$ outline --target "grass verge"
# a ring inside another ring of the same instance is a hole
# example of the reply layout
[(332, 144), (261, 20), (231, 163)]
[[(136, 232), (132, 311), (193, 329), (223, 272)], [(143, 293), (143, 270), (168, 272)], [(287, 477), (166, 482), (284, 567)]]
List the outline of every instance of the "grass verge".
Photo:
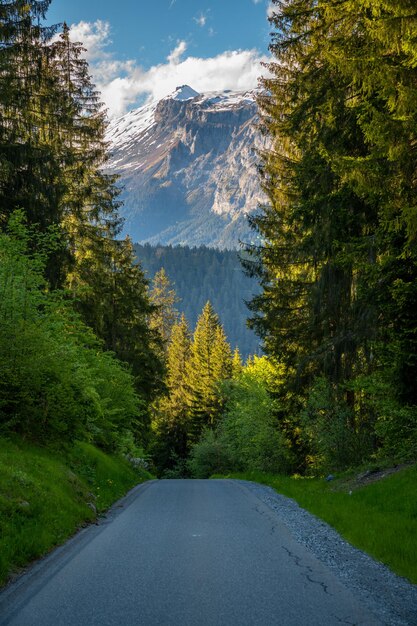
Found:
[(231, 474), (222, 478), (237, 478), (253, 481), (273, 487), (276, 491), (297, 501), (301, 506), (327, 522), (352, 544), (366, 552), (385, 564), (398, 574), (407, 578), (413, 583), (417, 584), (417, 466), (415, 465), (359, 489), (351, 489), (349, 477), (341, 476), (328, 483), (322, 479), (300, 478), (279, 476), (256, 472), (241, 474)]
[(35, 446), (19, 440), (0, 439), (0, 585), (26, 565), (63, 542), (79, 528), (92, 520), (135, 485), (152, 477), (146, 471), (133, 469), (124, 458), (108, 455), (87, 443), (77, 443), (71, 450), (64, 454)]

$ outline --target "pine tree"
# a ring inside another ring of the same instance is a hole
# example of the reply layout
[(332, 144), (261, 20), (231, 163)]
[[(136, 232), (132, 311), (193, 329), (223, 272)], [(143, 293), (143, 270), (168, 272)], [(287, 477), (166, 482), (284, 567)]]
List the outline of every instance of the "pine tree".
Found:
[[(265, 93), (259, 99), (264, 125), (272, 140), (272, 148), (262, 155), (261, 175), (270, 202), (253, 222), (265, 244), (252, 251), (252, 262), (247, 263), (248, 269), (260, 277), (264, 292), (251, 303), (255, 314), (253, 323), (264, 339), (267, 351), (286, 365), (286, 382), (282, 390), (291, 414), (296, 415), (311, 394), (315, 402), (321, 380), (328, 396), (332, 398), (334, 413), (343, 415), (349, 438), (372, 426), (373, 414), (366, 405), (361, 379), (386, 366), (389, 360), (397, 396), (411, 404), (417, 403), (414, 380), (417, 366), (416, 318), (415, 203), (416, 79), (414, 43), (417, 31), (417, 18), (410, 2), (377, 0), (371, 4), (356, 0), (321, 0), (274, 0), (277, 10), (272, 20), (275, 29), (271, 50), (276, 60), (270, 65), (271, 77), (264, 80)], [(289, 407), (288, 398), (299, 405)]]
[(168, 344), (175, 324), (178, 318), (178, 312), (175, 307), (179, 299), (169, 280), (163, 267), (156, 274), (152, 282), (152, 287), (150, 293), (150, 298), (151, 302), (156, 308), (155, 312), (150, 319), (150, 327), (158, 331), (162, 339), (165, 357), (168, 349)]
[(63, 246), (51, 256), (46, 272), (52, 287), (63, 286), (66, 274), (74, 265), (90, 239), (90, 251), (97, 245), (97, 238), (114, 237), (119, 227), (117, 196), (119, 192), (115, 186), (115, 178), (105, 174), (103, 170), (107, 157), (104, 135), (106, 123), (105, 113), (90, 78), (87, 62), (82, 57), (84, 50), (81, 45), (72, 43), (66, 25), (58, 39), (50, 40), (57, 28), (41, 26), (50, 2), (24, 2), (1, 3), (0, 40), (0, 68), (3, 89), (0, 94), (0, 226), (6, 224), (9, 216), (16, 208), (24, 208), (29, 223), (44, 233), (52, 224), (61, 230)]
[(243, 370), (243, 365), (239, 349), (237, 348), (236, 348), (233, 354), (232, 367), (233, 378), (238, 378), (241, 374)]
[[(416, 52), (417, 20), (414, 3), (407, 0), (377, 0), (368, 6), (358, 0), (346, 0), (340, 8), (328, 2), (324, 13), (325, 24), (329, 35), (326, 48), (328, 61), (338, 66), (345, 80), (350, 83), (359, 127), (365, 139), (367, 149), (366, 158), (351, 151), (334, 163), (334, 167), (369, 207), (373, 207), (377, 215), (377, 226), (373, 234), (377, 263), (368, 277), (366, 290), (368, 302), (377, 302), (382, 344), (391, 346), (388, 353), (383, 349), (382, 358), (392, 363), (392, 377), (395, 381), (396, 391), (402, 401), (417, 405), (417, 391), (413, 382), (417, 374), (417, 343), (415, 338), (417, 289), (416, 238), (417, 230), (416, 173), (417, 163), (414, 147), (417, 137), (417, 115), (416, 110), (417, 86)], [(336, 18), (338, 23), (337, 34), (331, 27)]]
[(233, 361), (232, 352), (225, 333), (223, 327), (219, 324), (216, 329), (215, 334), (215, 339), (212, 352), (213, 364), (213, 374), (215, 379), (219, 381), (230, 379), (233, 373)]
[[(161, 359), (162, 341), (158, 331), (149, 327), (149, 321), (155, 312), (155, 308), (150, 302), (147, 282), (140, 266), (134, 263), (133, 247), (129, 238), (117, 241), (103, 238), (100, 257), (96, 254), (84, 256), (79, 268), (79, 275), (77, 288), (80, 295), (79, 307), (83, 317), (104, 342), (106, 348), (115, 353), (120, 360), (129, 364), (135, 378), (137, 393), (148, 403), (154, 400), (163, 387), (164, 367)], [(83, 284), (79, 279), (87, 275), (87, 279)]]
[(231, 352), (217, 315), (209, 301), (202, 312), (197, 323), (191, 348), (191, 355), (187, 366), (188, 388), (188, 402), (190, 417), (190, 440), (194, 442), (198, 440), (202, 430), (206, 426), (213, 427), (219, 416), (221, 408), (221, 401), (218, 386), (221, 381), (232, 376), (232, 361)]
[[(263, 184), (270, 202), (253, 222), (267, 244), (252, 252), (258, 257), (253, 269), (260, 276), (264, 291), (253, 303), (253, 309), (261, 313), (252, 321), (264, 338), (267, 350), (287, 364), (289, 374), (295, 374), (299, 384), (306, 385), (322, 372), (339, 388), (354, 376), (354, 364), (359, 352), (365, 359), (373, 328), (369, 321), (375, 315), (369, 302), (362, 299), (362, 280), (375, 256), (374, 241), (366, 235), (375, 225), (375, 213), (335, 169), (334, 165), (348, 153), (366, 156), (366, 143), (358, 123), (356, 111), (349, 101), (351, 93), (350, 84), (339, 69), (328, 61), (323, 43), (323, 3), (317, 4), (308, 0), (293, 0), (285, 3), (277, 3), (281, 9), (273, 19), (276, 31), (271, 49), (280, 62), (271, 64), (273, 77), (263, 80), (268, 93), (260, 97), (263, 121), (272, 138), (274, 148), (263, 155)], [(349, 392), (346, 400), (353, 401)]]
[(161, 339), (157, 331), (149, 328), (149, 320), (157, 309), (149, 302), (148, 284), (140, 267), (135, 265), (132, 245), (129, 240), (120, 241), (116, 239), (120, 226), (118, 194), (115, 177), (106, 174), (107, 146), (105, 141), (106, 115), (90, 76), (82, 45), (71, 42), (68, 28), (65, 24), (59, 38), (51, 38), (57, 29), (42, 26), (50, 1), (19, 0), (8, 2), (0, 0), (0, 228), (5, 226), (11, 213), (17, 208), (23, 208), (31, 231), (38, 231), (37, 242), (48, 236), (52, 227), (61, 243), (49, 251), (49, 258), (43, 269), (51, 290), (67, 287), (83, 319), (103, 342), (105, 347), (128, 365), (134, 376), (136, 391), (143, 407), (141, 428), (144, 433), (149, 425), (148, 405), (162, 389), (164, 372), (161, 360)]
[(48, 108), (47, 100), (49, 75), (46, 70), (47, 60), (47, 40), (55, 33), (56, 27), (45, 27), (41, 25), (51, 0), (41, 2), (17, 0), (10, 2), (2, 0), (0, 4), (0, 78), (1, 82), (0, 97), (0, 226), (4, 228), (12, 211), (24, 207), (31, 223), (39, 223), (42, 229), (57, 223), (56, 210), (57, 189), (53, 183), (59, 173), (52, 146), (45, 130), (49, 112), (44, 110), (44, 104)]
[(189, 450), (188, 434), (189, 428), (188, 385), (187, 367), (191, 352), (191, 337), (186, 319), (183, 314), (178, 322), (173, 325), (170, 339), (167, 350), (167, 371), (166, 380), (167, 394), (156, 401), (154, 423), (153, 423), (156, 439), (154, 447), (154, 458), (159, 469), (163, 470), (171, 467), (177, 459), (185, 459)]
[(71, 255), (67, 269), (67, 283), (71, 289), (76, 289), (79, 284), (86, 285), (90, 283), (90, 288), (94, 289), (96, 278), (94, 271), (88, 270), (87, 266), (92, 259), (91, 266), (99, 272), (107, 270), (104, 265), (115, 251), (111, 253), (111, 247), (118, 247), (113, 241), (119, 232), (121, 220), (118, 215), (118, 196), (120, 192), (116, 185), (117, 177), (105, 173), (105, 167), (108, 160), (107, 145), (105, 139), (106, 123), (106, 114), (95, 87), (92, 83), (87, 62), (83, 57), (84, 49), (82, 44), (71, 41), (68, 27), (64, 24), (63, 31), (58, 39), (51, 46), (51, 55), (60, 93), (64, 99), (59, 131), (61, 142), (61, 168), (65, 182), (65, 190), (61, 201), (62, 225)]

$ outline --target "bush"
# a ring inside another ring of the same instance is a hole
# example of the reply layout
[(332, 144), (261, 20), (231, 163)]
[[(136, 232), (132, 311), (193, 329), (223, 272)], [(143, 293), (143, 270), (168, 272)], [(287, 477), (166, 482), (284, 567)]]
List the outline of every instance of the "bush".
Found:
[[(10, 219), (9, 233), (0, 233), (0, 431), (14, 432), (39, 441), (57, 440), (68, 443), (77, 438), (88, 439), (109, 450), (115, 450), (120, 433), (135, 430), (138, 417), (144, 409), (135, 391), (133, 378), (127, 368), (110, 353), (104, 352), (101, 343), (75, 312), (67, 293), (49, 290), (43, 276), (47, 255), (47, 246), (53, 247), (56, 243), (53, 233), (42, 236), (42, 242), (35, 241), (24, 225), (23, 215), (19, 212)], [(34, 247), (41, 252), (31, 253)]]
[(358, 465), (371, 455), (373, 448), (372, 430), (365, 420), (361, 421), (327, 380), (323, 378), (318, 378), (311, 389), (307, 401), (305, 409), (301, 412), (301, 420), (305, 437), (310, 451), (307, 461), (311, 470), (327, 471), (341, 470), (348, 467)]
[(417, 459), (417, 406), (409, 406), (401, 403), (395, 395), (394, 387), (392, 383), (394, 376), (393, 368), (387, 367), (383, 370), (375, 372), (371, 375), (358, 378), (355, 382), (355, 387), (365, 398), (367, 412), (374, 414), (375, 432), (380, 446), (379, 455), (383, 457), (386, 456), (397, 461), (408, 461)]
[(223, 390), (225, 401), (225, 412), (215, 431), (206, 431), (198, 444), (192, 448), (190, 466), (193, 475), (200, 477), (228, 471), (265, 471), (281, 473), (290, 473), (295, 462), (289, 445), (281, 431), (275, 415), (275, 404), (268, 390), (274, 383), (275, 369), (266, 357), (255, 357), (234, 380), (224, 383)]
[(208, 478), (213, 474), (223, 474), (233, 469), (235, 464), (233, 463), (230, 452), (225, 444), (217, 435), (214, 431), (207, 429), (203, 434), (199, 442), (193, 446), (188, 463), (188, 467), (193, 477), (198, 478)]
[(225, 388), (225, 394), (227, 399), (224, 417), (219, 427), (219, 432), (222, 440), (229, 450), (236, 470), (240, 468), (244, 471), (256, 470), (283, 473), (290, 472), (294, 463), (294, 459), (276, 416), (276, 404), (271, 395), (269, 390), (275, 387), (277, 374), (275, 368), (266, 357), (255, 357), (248, 364), (240, 375)]

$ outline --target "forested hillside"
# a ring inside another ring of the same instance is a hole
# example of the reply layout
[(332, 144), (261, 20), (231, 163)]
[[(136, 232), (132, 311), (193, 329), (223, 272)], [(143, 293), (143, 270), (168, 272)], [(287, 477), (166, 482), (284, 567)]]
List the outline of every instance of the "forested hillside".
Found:
[(133, 266), (133, 251), (129, 240), (117, 240), (119, 223), (116, 179), (102, 172), (107, 159), (105, 139), (106, 117), (82, 54), (82, 45), (71, 41), (68, 28), (41, 26), (50, 2), (2, 3), (0, 63), (2, 86), (0, 93), (0, 287), (1, 294), (0, 311), (0, 400), (1, 430), (16, 432), (39, 441), (88, 439), (111, 450), (117, 449), (126, 440), (133, 445), (144, 443), (149, 425), (149, 405), (161, 387), (163, 365), (157, 354), (160, 339), (147, 323), (152, 310), (143, 273), (138, 266)]
[[(90, 518), (142, 478), (121, 456), (141, 456), (150, 436), (151, 404), (163, 389), (164, 363), (161, 354), (162, 337), (148, 323), (155, 309), (150, 300), (147, 282), (140, 267), (135, 265), (131, 241), (118, 239), (120, 226), (117, 179), (104, 173), (107, 156), (105, 139), (106, 115), (91, 79), (82, 44), (71, 42), (68, 26), (46, 26), (46, 15), (50, 0), (0, 2), (0, 442), (1, 466), (10, 468), (0, 479), (0, 535), (6, 539), (1, 550), (0, 580), (6, 579), (12, 566), (23, 565), (75, 531), (77, 525)], [(29, 458), (39, 456), (42, 466), (56, 473), (56, 482), (39, 475)], [(102, 507), (99, 490), (106, 482), (108, 498)], [(76, 450), (89, 450), (84, 461), (77, 460)], [(100, 468), (108, 476), (98, 479)], [(9, 458), (14, 450), (16, 465)]]
[(255, 333), (247, 328), (248, 309), (246, 305), (259, 290), (257, 280), (245, 276), (237, 251), (217, 250), (204, 247), (195, 248), (175, 246), (154, 246), (138, 244), (134, 246), (135, 253), (149, 279), (153, 278), (160, 269), (164, 268), (179, 298), (177, 309), (186, 316), (191, 328), (195, 327), (198, 317), (207, 301), (211, 302), (220, 319), (232, 348), (238, 347), (244, 359), (260, 352), (260, 342)]

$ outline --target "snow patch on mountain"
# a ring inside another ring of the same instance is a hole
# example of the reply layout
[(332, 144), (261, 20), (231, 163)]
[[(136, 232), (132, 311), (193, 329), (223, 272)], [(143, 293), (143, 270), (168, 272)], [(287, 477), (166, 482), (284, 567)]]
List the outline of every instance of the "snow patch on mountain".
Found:
[(201, 95), (193, 89), (187, 85), (183, 85), (178, 87), (177, 87), (174, 93), (166, 97), (165, 99), (172, 99), (181, 101), (185, 101), (196, 97)]

